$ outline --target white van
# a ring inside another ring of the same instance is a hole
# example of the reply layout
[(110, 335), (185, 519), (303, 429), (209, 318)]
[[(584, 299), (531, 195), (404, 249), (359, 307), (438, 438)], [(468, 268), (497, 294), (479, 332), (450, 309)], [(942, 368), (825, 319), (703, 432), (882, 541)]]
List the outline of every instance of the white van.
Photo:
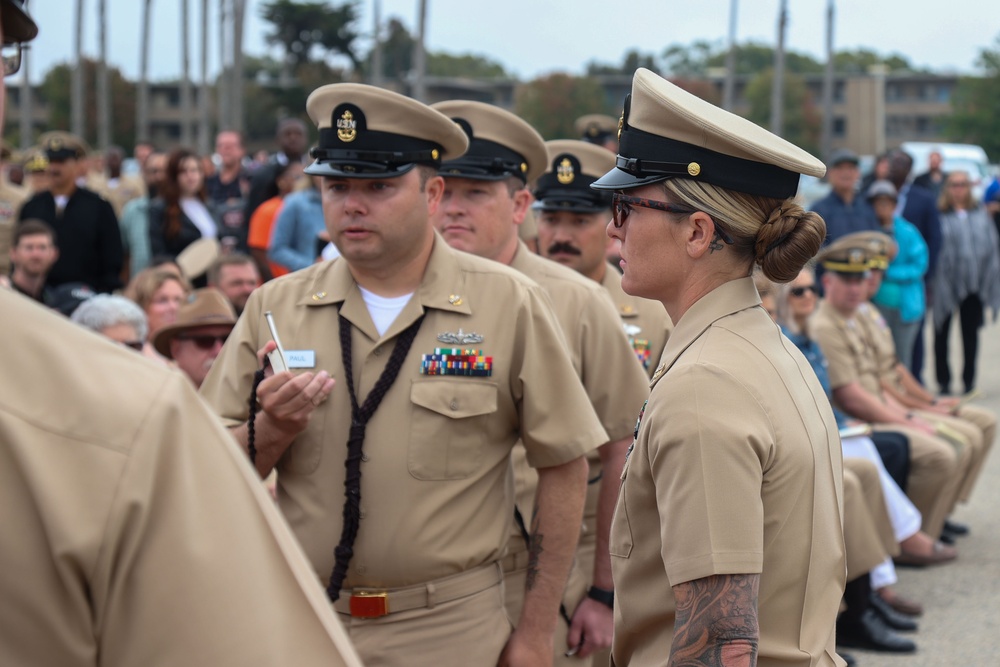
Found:
[(935, 151), (939, 152), (943, 159), (942, 166), (943, 172), (964, 171), (969, 174), (974, 197), (981, 199), (991, 178), (990, 164), (986, 153), (982, 147), (977, 145), (927, 142), (905, 142), (899, 147), (912, 156), (914, 161), (911, 176), (915, 177), (927, 171), (929, 167), (929, 154)]

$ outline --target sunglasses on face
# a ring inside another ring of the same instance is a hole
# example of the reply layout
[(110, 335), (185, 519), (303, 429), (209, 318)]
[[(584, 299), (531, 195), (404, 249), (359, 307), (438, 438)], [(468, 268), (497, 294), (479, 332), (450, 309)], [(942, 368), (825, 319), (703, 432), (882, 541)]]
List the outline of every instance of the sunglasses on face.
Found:
[[(612, 206), (613, 224), (615, 228), (621, 228), (634, 207), (641, 207), (671, 213), (688, 215), (697, 211), (697, 209), (642, 197), (636, 197), (625, 195), (621, 193), (613, 193), (613, 202)], [(716, 223), (715, 230), (726, 244), (733, 244), (733, 238)]]
[(818, 291), (816, 285), (809, 285), (807, 286), (794, 287), (790, 289), (790, 294), (796, 297), (800, 297), (804, 296), (807, 292), (811, 292), (813, 295), (818, 294)]
[(20, 43), (11, 43), (9, 44), (3, 44), (0, 48), (0, 60), (2, 60), (4, 76), (10, 76), (18, 72), (21, 66), (23, 49), (28, 47)]
[(141, 341), (125, 341), (121, 342), (121, 344), (133, 350), (141, 352), (144, 348), (144, 342), (140, 340)]
[(177, 337), (178, 340), (185, 340), (193, 342), (197, 348), (205, 351), (213, 349), (217, 341), (220, 345), (224, 345), (230, 334), (215, 335), (201, 334), (179, 335)]

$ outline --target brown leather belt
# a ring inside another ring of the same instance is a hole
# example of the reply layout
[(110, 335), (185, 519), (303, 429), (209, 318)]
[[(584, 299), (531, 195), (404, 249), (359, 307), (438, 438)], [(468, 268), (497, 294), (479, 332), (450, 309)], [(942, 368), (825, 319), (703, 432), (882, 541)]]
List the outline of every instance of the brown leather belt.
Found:
[(378, 618), (389, 614), (423, 608), (431, 609), (436, 606), (481, 592), (501, 583), (503, 578), (499, 561), (458, 574), (417, 585), (394, 589), (376, 589), (358, 588), (342, 591), (341, 596), (333, 605), (335, 611), (357, 618)]

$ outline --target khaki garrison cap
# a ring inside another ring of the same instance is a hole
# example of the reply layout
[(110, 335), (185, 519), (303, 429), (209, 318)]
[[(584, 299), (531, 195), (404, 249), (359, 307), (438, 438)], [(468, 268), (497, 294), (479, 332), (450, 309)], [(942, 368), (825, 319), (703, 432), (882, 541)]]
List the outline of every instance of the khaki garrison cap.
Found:
[(439, 170), (440, 175), (482, 180), (501, 180), (513, 175), (526, 183), (534, 180), (544, 172), (547, 162), (547, 155), (543, 139), (533, 127), (517, 116), (496, 106), (479, 102), (455, 100), (437, 103), (430, 107), (452, 118), (463, 129), (470, 139), (468, 152), (457, 159), (448, 159)]
[(603, 114), (587, 114), (576, 119), (574, 127), (582, 140), (592, 144), (601, 145), (607, 140), (614, 138), (618, 128), (618, 123), (616, 119), (611, 116)]
[(895, 242), (890, 236), (884, 233), (876, 231), (867, 231), (851, 234), (850, 236), (855, 238), (857, 242), (867, 247), (869, 263), (869, 268), (881, 270), (886, 270), (890, 262), (890, 257), (895, 255)]
[(841, 274), (852, 275), (858, 275), (867, 273), (870, 267), (871, 256), (869, 243), (861, 234), (855, 233), (839, 238), (817, 254), (816, 260), (825, 270)]
[(584, 141), (568, 140), (557, 140), (545, 143), (549, 159), (548, 169), (538, 180), (533, 194), (537, 198), (532, 208), (549, 211), (564, 210), (590, 213), (609, 209), (611, 205), (610, 192), (590, 188), (591, 184), (615, 165), (615, 156), (605, 148)]
[(85, 143), (75, 135), (62, 131), (49, 131), (39, 137), (39, 145), (49, 162), (69, 159), (81, 159), (87, 155), (88, 149)]
[(825, 165), (812, 155), (749, 121), (719, 108), (679, 88), (646, 69), (640, 68), (635, 72), (631, 94), (626, 97), (621, 120), (617, 166), (594, 184), (594, 188), (612, 190), (628, 189), (677, 177), (708, 183), (742, 193), (784, 199), (796, 195), (800, 173), (820, 177), (825, 174)]
[(304, 170), (311, 175), (356, 178), (386, 178), (402, 176), (419, 163), (437, 168), (443, 158), (453, 158), (463, 154), (468, 145), (465, 133), (448, 118), (417, 101), (399, 94), (364, 84), (340, 83), (323, 86), (312, 92), (307, 100), (307, 112), (319, 129), (319, 145), (310, 152), (315, 161)]

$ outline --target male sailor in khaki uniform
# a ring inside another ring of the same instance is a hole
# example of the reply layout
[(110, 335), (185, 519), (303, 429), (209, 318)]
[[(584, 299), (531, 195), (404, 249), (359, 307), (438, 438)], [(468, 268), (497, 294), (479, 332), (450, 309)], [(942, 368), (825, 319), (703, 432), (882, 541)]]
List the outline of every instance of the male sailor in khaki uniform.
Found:
[(536, 182), (533, 194), (536, 200), (532, 207), (538, 219), (540, 255), (564, 265), (601, 284), (610, 295), (638, 359), (650, 377), (657, 366), (672, 325), (661, 303), (626, 294), (621, 287), (621, 274), (605, 260), (610, 241), (605, 228), (610, 217), (611, 197), (606, 193), (591, 189), (590, 184), (616, 165), (614, 154), (590, 143), (568, 140), (547, 141), (548, 169)]
[[(533, 254), (518, 240), (517, 228), (532, 200), (526, 185), (542, 173), (548, 161), (543, 140), (529, 124), (509, 112), (488, 104), (449, 100), (432, 106), (459, 123), (470, 137), (470, 148), (464, 156), (444, 162), (439, 173), (446, 179), (443, 203), (434, 218), (434, 225), (452, 247), (508, 265), (539, 283), (549, 296), (594, 410), (608, 435), (608, 441), (590, 455), (591, 471), (583, 534), (577, 552), (577, 565), (564, 597), (564, 612), (555, 641), (557, 664), (588, 664), (590, 654), (610, 644), (613, 625), (611, 609), (613, 588), (606, 542), (624, 456), (636, 415), (648, 392), (646, 379), (637, 363), (609, 299), (600, 285), (567, 268)], [(520, 513), (525, 516), (535, 495), (535, 476), (519, 454), (514, 457)], [(518, 557), (527, 553), (526, 537), (515, 529), (511, 536), (507, 566), (509, 578), (524, 576), (524, 565)], [(512, 586), (507, 590), (509, 615), (516, 619), (521, 612), (520, 587)]]
[(608, 232), (622, 242), (623, 290), (662, 302), (674, 323), (626, 462), (610, 540), (616, 594), (613, 665), (635, 667), (698, 664), (818, 667), (844, 664), (835, 654), (835, 620), (844, 588), (845, 566), (842, 501), (842, 455), (835, 419), (823, 390), (808, 363), (762, 308), (750, 273), (758, 265), (769, 280), (791, 280), (818, 249), (826, 233), (823, 221), (793, 201), (800, 173), (822, 176), (824, 166), (811, 155), (741, 118), (710, 105), (644, 69), (637, 70), (624, 109), (617, 166), (591, 186), (613, 192), (613, 219)]
[[(973, 463), (963, 480), (959, 495), (959, 501), (967, 502), (995, 438), (997, 423), (997, 416), (987, 409), (969, 404), (960, 398), (935, 396), (916, 380), (907, 366), (899, 362), (891, 331), (878, 309), (870, 300), (879, 290), (884, 273), (889, 265), (893, 241), (888, 235), (875, 231), (857, 233), (858, 240), (868, 245), (870, 261), (870, 273), (867, 285), (868, 301), (859, 306), (858, 311), (878, 361), (879, 374), (883, 390), (906, 408), (913, 410), (932, 423), (944, 424), (962, 435), (963, 441), (973, 448)], [(951, 539), (968, 533), (968, 527), (946, 519), (943, 535)]]
[[(5, 314), (4, 341), (0, 355), (0, 524), (5, 532), (0, 544), (0, 658), (2, 664), (89, 667), (205, 665), (356, 667), (362, 666), (324, 597), (301, 550), (242, 454), (183, 377), (89, 331), (11, 291), (0, 290), (0, 310)], [(31, 40), (38, 30), (17, 1), (0, 0), (0, 28), (5, 46)], [(0, 127), (2, 123), (3, 91), (0, 87)]]
[(817, 258), (825, 270), (823, 278), (825, 298), (810, 322), (810, 333), (827, 357), (833, 401), (849, 416), (882, 429), (904, 433), (910, 440), (911, 464), (906, 493), (922, 514), (922, 531), (935, 538), (941, 534), (945, 518), (952, 509), (960, 491), (960, 486), (971, 465), (971, 448), (955, 446), (937, 435), (935, 426), (917, 414), (904, 408), (884, 393), (879, 376), (878, 360), (858, 314), (858, 307), (866, 301), (869, 258), (867, 245), (849, 236), (838, 240), (823, 250)]
[[(201, 390), (249, 452), (262, 476), (277, 466), (279, 504), (314, 565), (362, 658), (372, 665), (545, 665), (551, 658), (555, 618), (578, 534), (586, 484), (586, 463), (581, 456), (607, 439), (577, 380), (561, 334), (537, 285), (507, 268), (452, 250), (434, 231), (428, 218), (438, 205), (445, 185), (436, 172), (442, 158), (461, 156), (468, 144), (464, 132), (446, 116), (402, 95), (359, 84), (334, 84), (314, 90), (306, 105), (321, 134), (308, 174), (321, 176), (325, 224), (342, 257), (276, 279), (254, 292)], [(538, 468), (540, 491), (532, 523), (533, 543), (524, 614), (513, 633), (503, 607), (500, 565), (513, 517), (514, 503), (510, 453), (518, 439), (525, 443), (529, 462)], [(256, 387), (260, 409), (250, 421), (248, 407), (260, 350), (275, 348), (264, 317), (270, 310), (291, 371), (272, 374)]]

